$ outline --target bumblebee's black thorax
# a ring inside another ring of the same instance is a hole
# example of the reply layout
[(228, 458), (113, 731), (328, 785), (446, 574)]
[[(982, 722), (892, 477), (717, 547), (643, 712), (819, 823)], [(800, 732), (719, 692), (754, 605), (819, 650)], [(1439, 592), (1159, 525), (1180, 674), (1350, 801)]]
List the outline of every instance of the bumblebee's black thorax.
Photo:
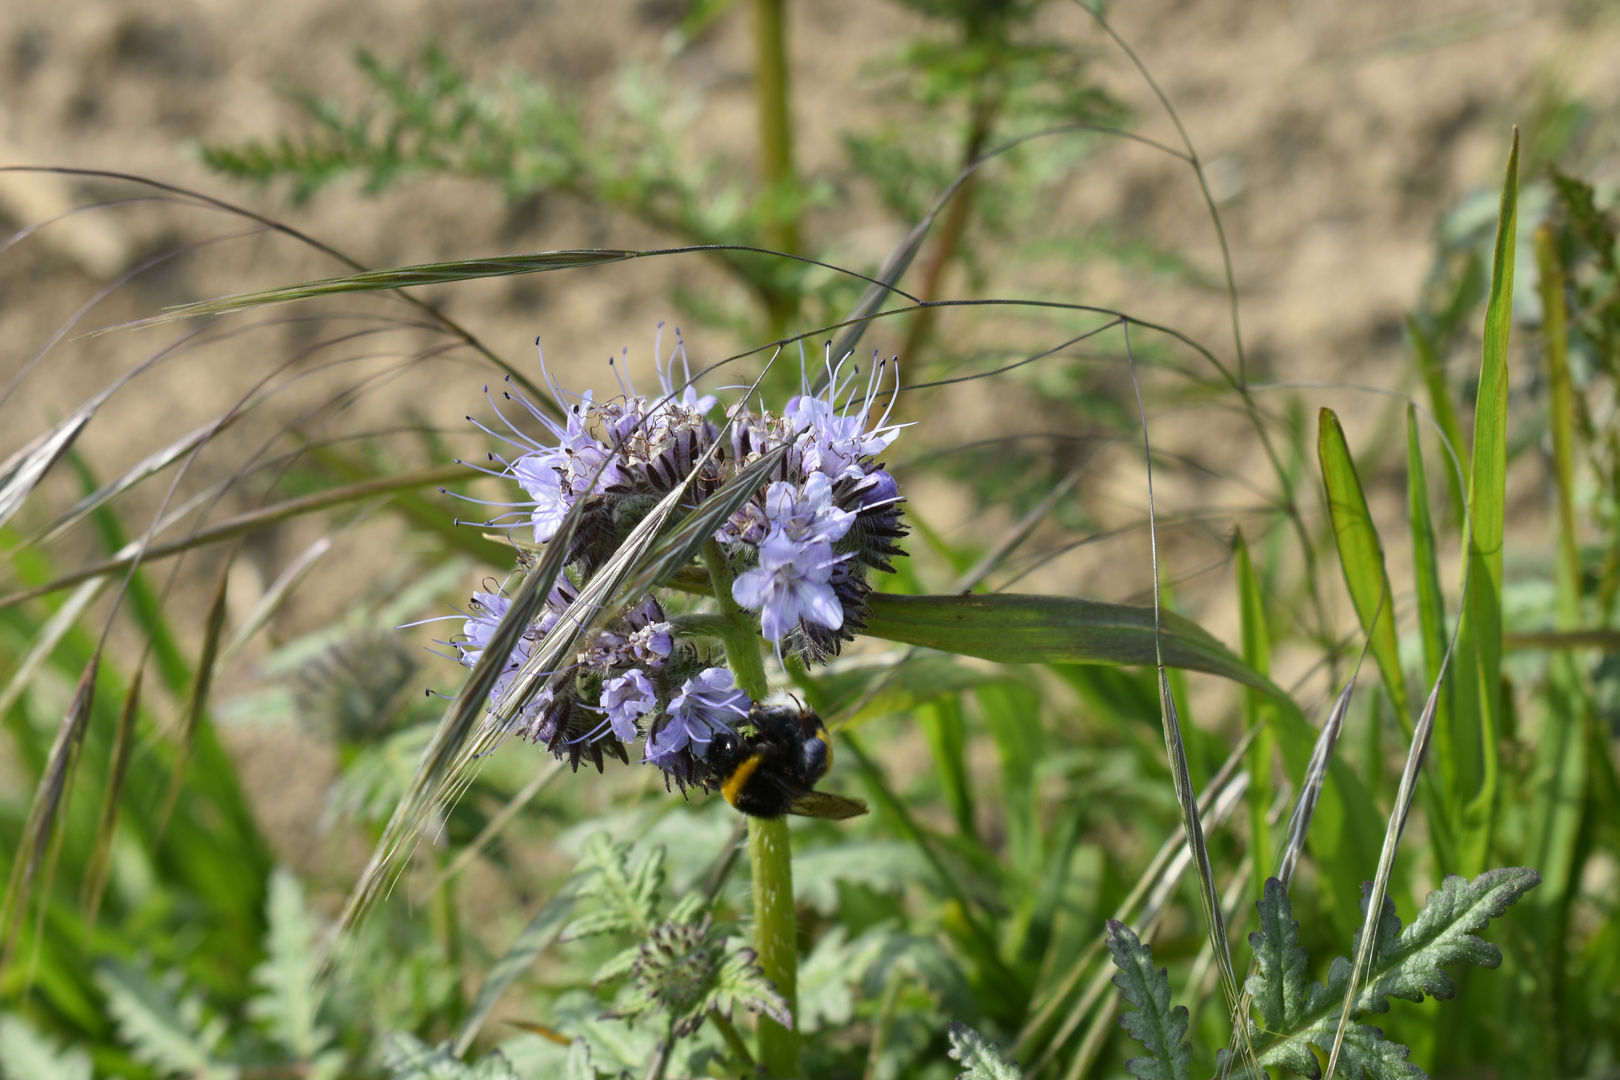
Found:
[(812, 711), (794, 706), (754, 706), (746, 721), (755, 730), (751, 735), (720, 734), (711, 745), (706, 761), (720, 779), (722, 793), (729, 803), (745, 814), (768, 818), (781, 816), (792, 810), (795, 800), (807, 794), (826, 773), (830, 764), (830, 744), (820, 718)]

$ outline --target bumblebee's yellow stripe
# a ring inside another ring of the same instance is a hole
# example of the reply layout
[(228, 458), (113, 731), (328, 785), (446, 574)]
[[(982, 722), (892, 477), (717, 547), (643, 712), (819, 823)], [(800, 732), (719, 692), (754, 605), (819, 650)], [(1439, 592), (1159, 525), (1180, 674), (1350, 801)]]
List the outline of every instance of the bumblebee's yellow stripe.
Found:
[(755, 753), (744, 760), (722, 783), (722, 793), (727, 802), (736, 807), (739, 794), (762, 762), (763, 754)]

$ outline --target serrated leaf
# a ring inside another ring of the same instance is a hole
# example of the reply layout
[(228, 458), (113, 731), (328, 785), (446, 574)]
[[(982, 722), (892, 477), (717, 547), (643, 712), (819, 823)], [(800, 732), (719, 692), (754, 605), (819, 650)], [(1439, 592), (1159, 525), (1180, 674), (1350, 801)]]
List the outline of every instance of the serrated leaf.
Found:
[(1245, 984), (1259, 1012), (1266, 1030), (1285, 1031), (1297, 1026), (1305, 996), (1307, 952), (1298, 943), (1298, 924), (1289, 917), (1290, 908), (1286, 889), (1277, 878), (1269, 878), (1264, 885), (1264, 894), (1259, 904), (1261, 930), (1248, 936), (1258, 970)]
[(151, 1066), (161, 1075), (234, 1080), (239, 1070), (214, 1058), (213, 1053), (224, 1033), (224, 1022), (218, 1018), (204, 1023), (200, 1000), (178, 994), (174, 978), (158, 983), (136, 968), (115, 961), (97, 970), (97, 983), (108, 998), (108, 1007), (121, 1038), (136, 1059)]
[[(1366, 1014), (1389, 1011), (1389, 996), (1420, 1002), (1426, 994), (1443, 999), (1454, 996), (1455, 984), (1441, 966), (1468, 963), (1492, 969), (1502, 961), (1499, 950), (1475, 934), (1541, 880), (1536, 872), (1522, 867), (1488, 871), (1470, 882), (1452, 875), (1430, 894), (1420, 916), (1403, 933), (1392, 903), (1385, 899), (1378, 921), (1378, 942), (1365, 984), (1359, 992), (1339, 1055), (1339, 1074), (1354, 1080), (1364, 1075), (1379, 1080), (1413, 1080), (1425, 1074), (1407, 1060), (1408, 1048), (1383, 1039), (1381, 1030), (1353, 1020)], [(1332, 1046), (1351, 975), (1351, 964), (1341, 956), (1333, 961), (1326, 984), (1308, 984), (1303, 980), (1304, 952), (1297, 946), (1297, 928), (1286, 891), (1272, 878), (1259, 905), (1262, 929), (1250, 938), (1260, 970), (1246, 985), (1261, 1013), (1262, 1027), (1251, 1027), (1251, 1039), (1260, 1067), (1283, 1066), (1308, 1077), (1319, 1077), (1320, 1067), (1311, 1045), (1326, 1053)]]
[(951, 1022), (946, 1030), (950, 1044), (949, 1057), (965, 1066), (965, 1071), (957, 1075), (957, 1080), (1022, 1080), (1023, 1073), (1016, 1063), (1007, 1061), (1002, 1055), (998, 1045), (985, 1039), (976, 1031), (961, 1022)]
[(739, 938), (727, 942), (727, 952), (716, 973), (714, 986), (706, 1003), (706, 1010), (717, 1012), (729, 1018), (739, 1006), (759, 1016), (767, 1016), (786, 1028), (793, 1028), (794, 1020), (789, 1003), (779, 993), (760, 967), (754, 950), (743, 945)]
[(266, 958), (253, 972), (253, 981), (263, 992), (248, 1003), (248, 1016), (267, 1024), (273, 1038), (299, 1059), (307, 1060), (316, 1056), (330, 1041), (331, 1032), (317, 1025), (319, 995), (314, 991), (319, 958), (317, 939), (319, 927), (307, 909), (302, 887), (292, 872), (279, 867), (270, 878), (266, 908), (268, 928), (265, 940)]
[(1171, 1007), (1171, 995), (1166, 969), (1154, 967), (1151, 951), (1125, 923), (1111, 919), (1107, 923), (1107, 945), (1120, 972), (1112, 980), (1122, 991), (1127, 1001), (1140, 1011), (1121, 1014), (1119, 1024), (1148, 1049), (1150, 1056), (1131, 1059), (1126, 1064), (1129, 1071), (1143, 1080), (1190, 1080), (1191, 1047), (1185, 1040), (1188, 1028), (1188, 1010), (1184, 1007)]
[(607, 933), (650, 932), (657, 922), (656, 913), (664, 881), (663, 866), (665, 854), (663, 846), (650, 847), (632, 870), (628, 863), (631, 844), (613, 842), (607, 833), (597, 833), (589, 839), (576, 874), (578, 884), (574, 891), (576, 909), (581, 911), (563, 931), (562, 941)]
[(90, 1057), (84, 1051), (72, 1048), (58, 1049), (54, 1043), (36, 1031), (20, 1017), (0, 1014), (0, 1078), (12, 1080), (92, 1080), (92, 1065)]

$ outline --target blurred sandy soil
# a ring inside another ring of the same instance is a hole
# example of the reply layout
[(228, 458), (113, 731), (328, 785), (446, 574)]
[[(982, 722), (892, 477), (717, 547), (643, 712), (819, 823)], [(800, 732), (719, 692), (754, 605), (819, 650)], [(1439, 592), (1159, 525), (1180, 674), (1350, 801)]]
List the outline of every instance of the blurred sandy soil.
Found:
[[(1271, 376), (1413, 389), (1399, 327), (1427, 271), (1436, 215), (1474, 190), (1499, 184), (1510, 130), (1553, 93), (1611, 107), (1620, 97), (1620, 31), (1614, 5), (1385, 0), (1149, 0), (1115, 6), (1116, 24), (1163, 85), (1206, 162), (1231, 246), (1252, 370)], [(189, 148), (296, 129), (302, 118), (277, 92), (286, 86), (353, 96), (362, 86), (349, 58), (360, 47), (392, 61), (432, 41), (481, 79), (514, 67), (600, 102), (624, 62), (655, 63), (681, 5), (663, 0), (537, 3), (520, 0), (286, 0), (276, 5), (223, 0), (10, 0), (0, 7), (0, 162), (70, 165), (153, 177), (266, 211), (371, 266), (579, 246), (651, 246), (669, 239), (568, 197), (539, 197), (511, 207), (488, 185), (445, 180), (410, 184), (376, 200), (333, 189), (301, 208), (206, 173)], [(905, 118), (872, 74), (919, 20), (878, 0), (794, 0), (791, 46), (801, 171), (833, 181), (839, 197), (807, 220), (812, 245), (851, 267), (875, 264), (901, 234), (864, 182), (852, 179), (839, 136)], [(602, 359), (626, 346), (644, 363), (656, 321), (681, 318), (666, 300), (673, 282), (722, 291), (723, 278), (700, 260), (665, 260), (487, 282), (427, 294), (506, 359), (527, 364), (537, 334), (564, 383), (612, 387)], [(94, 290), (143, 259), (241, 226), (202, 209), (141, 204), (75, 217), (0, 253), (0, 379), (10, 379)], [(277, 363), (317, 340), (307, 328), (285, 326), (181, 356), (135, 381), (106, 407), (81, 444), (103, 476), (218, 415)], [(1184, 167), (1143, 146), (1105, 146), (1038, 211), (1052, 236), (1083, 236), (1098, 225), (1180, 254), (1214, 280), (1220, 258), (1198, 191)], [(1176, 326), (1232, 358), (1224, 297), (1217, 291), (1096, 262), (1085, 267), (1006, 254), (993, 280), (1001, 295), (1060, 295)], [(91, 312), (79, 330), (152, 314), (164, 305), (340, 272), (342, 267), (288, 239), (257, 235), (160, 264)], [(0, 407), (0, 455), (178, 336), (168, 327), (65, 339)], [(283, 854), (308, 870), (321, 847), (314, 822), (333, 767), (315, 742), (287, 731), (238, 730), (232, 736), (263, 819)], [(753, 139), (748, 12), (743, 4), (672, 64), (673, 91), (706, 95), (690, 150), (728, 150), (748, 170)], [(332, 422), (334, 431), (385, 427), (410, 414), (462, 433), (486, 374), (465, 350), (378, 387)], [(347, 533), (275, 629), (282, 638), (326, 624), (395, 552), (392, 533)], [(977, 385), (930, 399), (918, 443), (991, 434), (1025, 422), (1028, 398)], [(1077, 8), (1054, 5), (1042, 33), (1096, 45), (1102, 79), (1137, 111), (1140, 133), (1169, 142), (1176, 137), (1142, 82)], [(134, 189), (93, 180), (15, 175), (0, 177), (0, 225), (10, 228)], [(1224, 469), (1254, 471), (1261, 461), (1239, 418), (1210, 411), (1164, 416), (1156, 436), (1166, 448), (1213, 455)], [(1115, 547), (1106, 561), (1080, 557), (1051, 571), (1056, 587), (1118, 599), (1147, 585), (1145, 554)], [(231, 583), (237, 616), (321, 528), (306, 521), (251, 542)], [(289, 417), (337, 384), (315, 375), (227, 439), (233, 451), (197, 465), (198, 481), (226, 476)], [(1140, 514), (1140, 477), (1123, 465), (1092, 474), (1081, 489), (1096, 514)], [(1160, 506), (1252, 503), (1239, 486), (1183, 473), (1160, 486)], [(952, 536), (983, 529), (966, 499), (938, 484), (918, 484), (911, 499)], [(219, 563), (193, 558), (174, 586), (180, 610), (204, 609)], [(1363, 446), (1383, 405), (1365, 396), (1324, 392)], [(1037, 333), (966, 315), (943, 325), (963, 342)], [(696, 359), (722, 356), (741, 341), (688, 323)], [(216, 516), (251, 506), (263, 488), (230, 491)], [(1528, 516), (1540, 513), (1535, 477), (1515, 476)], [(63, 565), (91, 554), (91, 539), (64, 541)], [(1222, 571), (1196, 580), (1189, 593), (1229, 589)], [(430, 337), (388, 343), (394, 357)], [(1212, 610), (1208, 625), (1230, 639), (1232, 629)], [(893, 348), (899, 337), (885, 329), (871, 343)], [(132, 501), (131, 523), (156, 503)]]

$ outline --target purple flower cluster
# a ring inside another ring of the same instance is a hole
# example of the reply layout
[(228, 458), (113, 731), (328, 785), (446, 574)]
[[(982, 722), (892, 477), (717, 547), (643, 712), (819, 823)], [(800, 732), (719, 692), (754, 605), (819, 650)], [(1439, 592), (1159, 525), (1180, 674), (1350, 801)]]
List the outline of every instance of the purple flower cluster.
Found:
[[(580, 521), (568, 551), (566, 575), (507, 660), (490, 700), (493, 711), (537, 646), (568, 609), (582, 584), (610, 557), (656, 502), (691, 478), (681, 501), (693, 510), (762, 454), (787, 445), (780, 466), (713, 536), (732, 572), (734, 601), (758, 616), (761, 633), (779, 652), (813, 662), (832, 656), (866, 624), (869, 570), (891, 570), (904, 529), (895, 479), (876, 460), (900, 430), (872, 412), (887, 365), (875, 363), (861, 389), (852, 366), (826, 364), (826, 388), (813, 392), (807, 382), (779, 415), (734, 405), (722, 425), (709, 418), (717, 400), (692, 389), (689, 370), (678, 392), (672, 375), (676, 356), (686, 365), (683, 343), (660, 367), (661, 396), (643, 397), (621, 379), (622, 395), (602, 403), (551, 384), (565, 419), (554, 421), (520, 394), (506, 393), (549, 438), (530, 438), (496, 409), (510, 434), (487, 430), (516, 451), (490, 457), (529, 497), (485, 526), (532, 529), (535, 542), (549, 543), (570, 511), (580, 506)], [(642, 757), (681, 786), (713, 784), (706, 753), (713, 738), (744, 723), (754, 702), (733, 684), (732, 673), (678, 638), (658, 601), (649, 596), (579, 647), (570, 667), (520, 710), (511, 730), (577, 765), (585, 759), (602, 768), (604, 752), (628, 762), (630, 745), (645, 737)], [(451, 643), (463, 665), (475, 665), (509, 604), (496, 592), (476, 593), (461, 636)]]

